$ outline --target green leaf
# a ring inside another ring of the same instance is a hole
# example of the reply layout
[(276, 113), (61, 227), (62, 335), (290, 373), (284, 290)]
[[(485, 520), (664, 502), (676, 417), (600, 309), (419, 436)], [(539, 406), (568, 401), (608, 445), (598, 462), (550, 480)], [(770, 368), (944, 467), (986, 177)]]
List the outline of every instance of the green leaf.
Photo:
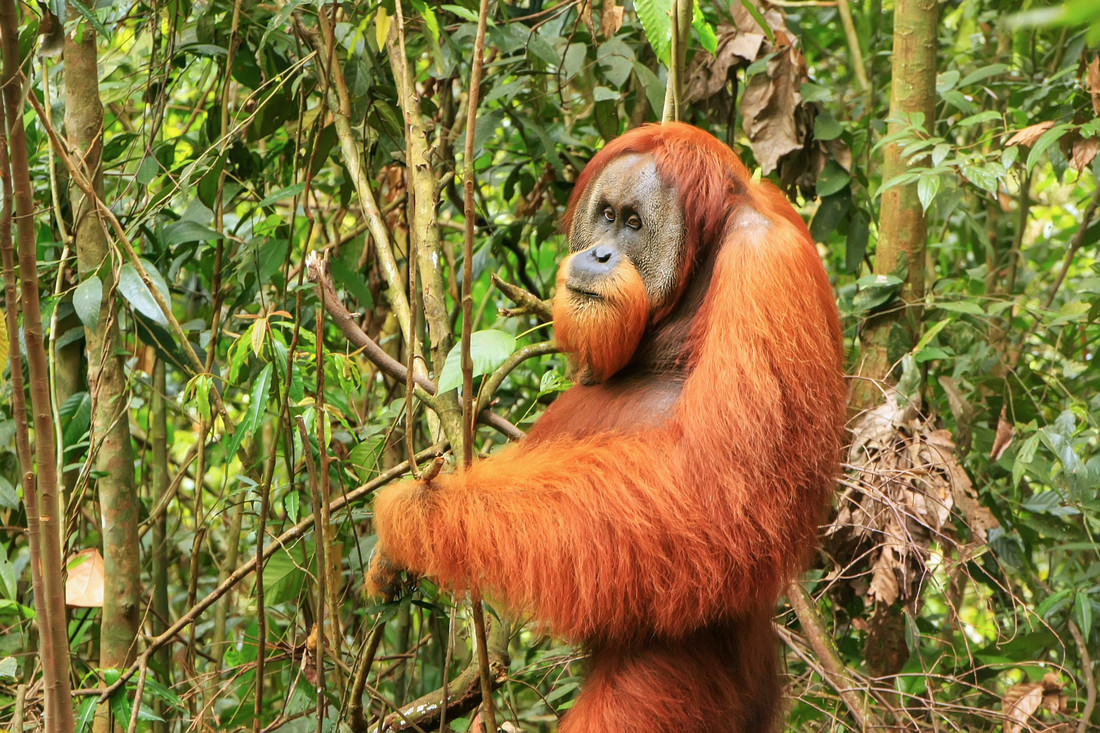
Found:
[(305, 182), (301, 181), (273, 192), (263, 199), (256, 206), (260, 208), (270, 206), (283, 200), (292, 198), (303, 193), (305, 189)]
[[(471, 336), (470, 354), (473, 365), (473, 374), (475, 378), (490, 372), (505, 361), (515, 349), (515, 337), (503, 331), (490, 329), (474, 332)], [(456, 344), (446, 358), (437, 383), (437, 395), (461, 387), (463, 379), (461, 369), (461, 344)]]
[[(125, 263), (120, 269), (118, 285), (118, 290), (134, 309), (155, 323), (164, 327), (168, 327), (168, 320), (139, 274), (131, 263)], [(143, 266), (153, 284), (161, 294), (166, 301), (171, 297), (164, 279), (151, 263), (141, 260)]]
[(944, 319), (939, 321), (927, 330), (923, 335), (914, 348), (912, 353), (915, 355), (918, 354), (928, 346), (938, 333), (940, 333), (951, 321), (951, 319)]
[(1072, 125), (1064, 123), (1055, 126), (1041, 135), (1032, 147), (1029, 153), (1026, 163), (1026, 169), (1030, 173), (1044, 153), (1071, 129)]
[(1039, 616), (1044, 619), (1049, 620), (1051, 616), (1059, 611), (1069, 603), (1069, 596), (1074, 592), (1070, 589), (1063, 589), (1045, 598), (1038, 606), (1036, 611)]
[(18, 664), (14, 657), (4, 657), (0, 659), (0, 678), (15, 680), (18, 669)]
[(816, 186), (816, 192), (819, 197), (826, 197), (835, 194), (847, 187), (851, 179), (850, 175), (836, 161), (830, 160), (825, 166), (818, 178)]
[(86, 20), (95, 30), (101, 37), (108, 41), (113, 37), (110, 30), (102, 23), (93, 10), (84, 3), (79, 0), (70, 0), (71, 5), (77, 10), (78, 14)]
[(299, 520), (300, 498), (296, 491), (291, 491), (284, 497), (283, 504), (288, 520), (296, 524)]
[(874, 310), (890, 301), (900, 292), (903, 282), (898, 277), (889, 275), (870, 275), (860, 279), (856, 284), (858, 289), (852, 300), (853, 311), (857, 313)]
[(231, 461), (246, 435), (254, 433), (259, 427), (267, 406), (273, 370), (272, 364), (268, 363), (261, 371), (254, 381), (249, 405), (244, 418), (238, 426), (231, 439), (225, 446), (226, 462)]
[(843, 127), (839, 121), (832, 115), (824, 111), (816, 117), (814, 123), (814, 136), (817, 140), (828, 141), (838, 138), (843, 133)]
[(965, 87), (993, 76), (998, 75), (1007, 71), (1009, 67), (1005, 64), (998, 63), (986, 66), (972, 72), (962, 79), (957, 86), (961, 87)]
[[(670, 58), (672, 22), (670, 13), (672, 9), (672, 0), (636, 0), (635, 8), (644, 30), (646, 37), (660, 62), (668, 67)], [(654, 110), (659, 110), (661, 106), (656, 106)]]
[(936, 81), (936, 90), (938, 94), (943, 94), (955, 88), (959, 80), (961, 75), (959, 71), (953, 69), (944, 72), (938, 75)]
[(958, 122), (956, 126), (963, 127), (971, 126), (993, 120), (1000, 120), (1001, 116), (999, 112), (992, 110), (988, 110), (966, 117)]
[(305, 579), (304, 564), (306, 560), (304, 545), (300, 543), (287, 548), (283, 546), (274, 551), (265, 564), (263, 574), (265, 593), (265, 606), (272, 606), (296, 598), (301, 590)]
[[(964, 164), (962, 167), (962, 172), (965, 177), (980, 188), (990, 193), (996, 194), (999, 186), (999, 180), (998, 171), (992, 168), (990, 164), (984, 165), (974, 165)], [(1000, 165), (995, 163), (991, 165)]]
[(1088, 595), (1087, 591), (1079, 590), (1076, 595), (1075, 600), (1075, 615), (1077, 623), (1086, 643), (1088, 643), (1092, 626), (1092, 605)]
[(923, 210), (927, 212), (934, 200), (940, 188), (941, 180), (939, 175), (931, 174), (921, 175), (917, 182), (917, 191), (918, 197), (922, 205)]
[(84, 698), (83, 699), (78, 709), (75, 722), (75, 729), (80, 733), (90, 730), (98, 702), (98, 696), (91, 695)]
[(214, 241), (222, 238), (221, 234), (210, 228), (191, 220), (181, 220), (165, 226), (161, 238), (163, 245), (172, 245), (193, 242), (199, 242)]
[(848, 226), (845, 255), (845, 271), (850, 274), (854, 274), (859, 271), (860, 266), (865, 256), (869, 239), (869, 218), (865, 212), (858, 210), (853, 215)]
[(945, 160), (951, 149), (950, 145), (946, 143), (941, 143), (934, 146), (931, 156), (931, 163), (933, 168), (937, 167)]
[(1039, 444), (1040, 438), (1038, 433), (1034, 433), (1026, 440), (1017, 455), (1012, 468), (1013, 486), (1019, 486), (1020, 480), (1025, 470), (1029, 467), (1033, 460)]
[(665, 90), (664, 85), (652, 71), (643, 64), (635, 61), (633, 65), (635, 74), (638, 80), (641, 84), (652, 109), (655, 110), (658, 115), (663, 108)]
[(974, 300), (964, 300), (955, 302), (938, 302), (934, 305), (942, 310), (979, 316), (986, 316), (985, 311)]
[(763, 15), (752, 0), (740, 0), (743, 7), (751, 16), (768, 39), (770, 44), (776, 45), (776, 40), (772, 29), (763, 16)]
[(692, 24), (699, 38), (700, 44), (710, 55), (715, 55), (717, 50), (717, 36), (714, 27), (708, 22), (703, 14), (698, 0), (694, 0), (692, 20)]
[(361, 307), (367, 310), (374, 309), (374, 301), (363, 275), (355, 272), (339, 258), (335, 258), (330, 261), (334, 279), (358, 300)]
[(102, 281), (94, 273), (78, 285), (73, 292), (72, 303), (79, 319), (88, 330), (94, 332), (98, 323), (102, 300)]
[[(465, 20), (472, 23), (478, 23), (479, 18), (478, 13), (470, 9), (458, 5), (448, 4), (440, 5), (440, 7)], [(491, 21), (488, 17), (486, 22), (491, 24)]]

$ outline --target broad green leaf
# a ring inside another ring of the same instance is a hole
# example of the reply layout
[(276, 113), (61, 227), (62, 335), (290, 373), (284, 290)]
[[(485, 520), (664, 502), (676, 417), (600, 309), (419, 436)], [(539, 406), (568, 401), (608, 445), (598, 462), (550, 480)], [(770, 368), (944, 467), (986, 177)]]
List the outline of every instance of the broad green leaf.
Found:
[(914, 355), (918, 354), (928, 346), (938, 333), (940, 333), (951, 321), (951, 319), (944, 319), (939, 321), (926, 331), (916, 345), (913, 350)]
[(303, 193), (305, 189), (305, 182), (301, 181), (273, 192), (259, 202), (256, 206), (261, 208), (272, 205), (281, 201), (290, 199)]
[(816, 189), (818, 196), (825, 197), (835, 194), (847, 187), (851, 179), (850, 175), (835, 161), (830, 160), (825, 166), (817, 180)]
[(987, 110), (982, 112), (969, 116), (956, 123), (958, 127), (965, 127), (974, 125), (993, 120), (1000, 120), (1001, 116), (999, 112), (992, 110)]
[(1005, 64), (998, 63), (983, 67), (972, 72), (962, 79), (959, 83), (958, 87), (965, 87), (987, 78), (1006, 72), (1009, 67)]
[[(168, 327), (168, 320), (143, 280), (131, 263), (126, 263), (120, 268), (118, 286), (118, 290), (134, 309), (147, 318), (157, 324), (164, 327)], [(154, 286), (160, 293), (164, 300), (170, 303), (170, 295), (167, 284), (164, 279), (151, 263), (141, 260), (143, 266)]]
[(1075, 599), (1075, 615), (1077, 624), (1086, 643), (1089, 641), (1092, 624), (1092, 605), (1086, 590), (1078, 590)]
[(869, 275), (856, 282), (858, 289), (852, 300), (852, 305), (854, 312), (859, 313), (873, 310), (892, 300), (900, 292), (903, 282), (895, 276), (885, 275)]
[(717, 50), (717, 36), (715, 30), (712, 25), (708, 22), (703, 14), (698, 0), (694, 0), (692, 20), (692, 24), (699, 38), (701, 47), (713, 56)]
[(931, 161), (932, 167), (938, 167), (946, 158), (950, 151), (951, 147), (948, 143), (941, 143), (934, 146), (931, 156)]
[(864, 211), (858, 210), (853, 215), (849, 223), (846, 241), (845, 258), (845, 271), (853, 275), (858, 271), (865, 256), (869, 239), (869, 218)]
[[(652, 47), (659, 61), (667, 67), (670, 59), (672, 23), (671, 16), (672, 4), (671, 0), (637, 0), (634, 5), (647, 39)], [(653, 108), (659, 111), (660, 105)]]
[(839, 121), (832, 115), (826, 112), (822, 112), (816, 117), (814, 123), (814, 137), (818, 140), (826, 141), (835, 139), (840, 136), (843, 131), (843, 127)]
[(754, 20), (767, 37), (769, 42), (774, 46), (776, 43), (774, 32), (753, 0), (740, 0), (741, 4)]
[(73, 306), (79, 319), (88, 330), (94, 332), (97, 326), (102, 300), (102, 282), (97, 275), (92, 274), (74, 289), (72, 300)]
[(934, 200), (940, 188), (941, 179), (939, 175), (929, 174), (921, 176), (917, 182), (917, 193), (923, 209), (927, 213)]
[(0, 658), (0, 678), (14, 680), (18, 671), (18, 664), (15, 658), (11, 657)]
[(306, 560), (306, 553), (303, 542), (288, 547), (281, 547), (273, 552), (266, 562), (263, 573), (265, 605), (274, 605), (297, 598), (305, 579), (304, 564)]
[(164, 227), (161, 237), (162, 243), (166, 245), (172, 245), (190, 242), (199, 242), (212, 241), (223, 238), (221, 234), (214, 230), (197, 222), (189, 220), (180, 220)]
[(1058, 142), (1062, 136), (1070, 130), (1072, 126), (1066, 123), (1057, 125), (1043, 133), (1031, 148), (1026, 163), (1027, 172), (1031, 172), (1038, 161), (1042, 156), (1050, 147)]
[(290, 491), (284, 498), (283, 503), (288, 519), (295, 524), (299, 521), (300, 497), (296, 491)]
[[(473, 374), (475, 378), (490, 372), (505, 361), (515, 349), (515, 337), (503, 331), (490, 329), (474, 332), (471, 336), (470, 354), (473, 365)], [(461, 369), (461, 345), (456, 343), (446, 358), (437, 383), (437, 395), (461, 387), (463, 379)]]
[(990, 165), (972, 165), (964, 164), (962, 167), (962, 173), (968, 180), (980, 188), (990, 193), (996, 193), (999, 185), (999, 178), (997, 170), (992, 169)]
[(1039, 444), (1040, 438), (1038, 433), (1033, 433), (1024, 443), (1017, 455), (1012, 468), (1013, 486), (1018, 486), (1025, 470), (1029, 467), (1033, 460)]

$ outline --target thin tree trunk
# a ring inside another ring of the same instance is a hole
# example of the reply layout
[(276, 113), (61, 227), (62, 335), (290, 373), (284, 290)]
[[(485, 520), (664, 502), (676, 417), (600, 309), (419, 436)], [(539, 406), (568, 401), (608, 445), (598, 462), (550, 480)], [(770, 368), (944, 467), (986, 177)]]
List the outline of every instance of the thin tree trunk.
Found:
[[(72, 229), (81, 279), (98, 276), (103, 285), (99, 316), (95, 329), (86, 329), (89, 389), (92, 397), (91, 449), (96, 461), (98, 498), (102, 515), (105, 586), (100, 641), (100, 668), (122, 668), (134, 660), (139, 615), (140, 563), (138, 528), (140, 518), (129, 425), (129, 391), (121, 357), (115, 293), (115, 275), (102, 222), (94, 203), (87, 199), (75, 184), (70, 187), (73, 217)], [(103, 192), (101, 159), (103, 110), (98, 91), (96, 36), (92, 28), (84, 26), (78, 40), (67, 36), (65, 46), (65, 126), (68, 139), (99, 197)], [(104, 705), (97, 714), (94, 730), (100, 733), (111, 730), (109, 710)]]
[[(909, 324), (906, 340), (912, 342), (920, 315), (920, 305), (924, 295), (925, 271), (924, 263), (927, 221), (914, 183), (889, 188), (882, 196), (879, 223), (879, 236), (874, 264), (875, 274), (886, 275), (906, 272), (902, 298), (905, 307), (870, 318), (864, 330), (859, 373), (862, 379), (857, 383), (853, 400), (856, 407), (866, 407), (876, 401), (878, 392), (872, 380), (883, 380), (890, 372), (891, 358), (887, 348), (891, 333)], [(924, 131), (931, 131), (934, 125), (937, 24), (937, 5), (935, 0), (899, 0), (895, 3), (890, 114), (891, 120), (922, 115)], [(902, 157), (900, 144), (892, 143), (885, 146), (882, 179), (885, 183), (905, 172), (910, 165)], [(887, 135), (900, 132), (904, 125), (891, 121), (888, 127)]]
[[(45, 731), (69, 733), (74, 726), (69, 675), (69, 655), (64, 597), (63, 568), (56, 455), (49, 390), (49, 377), (39, 297), (33, 192), (29, 169), (26, 134), (22, 121), (22, 79), (18, 41), (19, 20), (14, 0), (0, 0), (0, 40), (3, 62), (2, 85), (4, 105), (4, 140), (0, 141), (0, 176), (3, 180), (3, 199), (0, 217), (0, 249), (2, 253), (13, 392), (13, 412), (17, 426), (17, 443), (27, 516), (41, 661), (44, 675)], [(27, 359), (35, 444), (32, 453), (23, 387), (15, 288), (15, 268), (11, 231), (13, 201), (18, 244), (24, 339)]]
[[(153, 387), (150, 405), (151, 414), (149, 432), (149, 439), (151, 443), (152, 461), (150, 468), (150, 490), (151, 506), (158, 506), (169, 488), (167, 437), (166, 370), (163, 359), (158, 359), (153, 372)], [(152, 627), (154, 636), (158, 636), (166, 630), (169, 615), (166, 522), (166, 512), (161, 512), (154, 522), (152, 529), (152, 553), (153, 612)], [(163, 646), (154, 654), (155, 670), (159, 681), (167, 685), (172, 684), (169, 651), (168, 646)], [(168, 727), (165, 722), (157, 721), (153, 723), (153, 733), (167, 733)], [(157, 699), (154, 710), (162, 718), (165, 710), (163, 703)]]

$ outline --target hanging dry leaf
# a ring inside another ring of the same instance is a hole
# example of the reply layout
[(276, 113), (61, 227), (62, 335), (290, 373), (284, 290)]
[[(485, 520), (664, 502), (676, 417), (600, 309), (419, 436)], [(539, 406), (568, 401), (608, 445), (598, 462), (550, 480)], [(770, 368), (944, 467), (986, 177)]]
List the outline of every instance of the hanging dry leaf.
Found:
[(1083, 173), (1092, 162), (1100, 149), (1100, 138), (1095, 137), (1087, 139), (1081, 138), (1074, 141), (1072, 147), (1072, 153), (1070, 161), (1073, 168), (1079, 173)]
[(601, 12), (601, 33), (605, 39), (615, 35), (621, 27), (623, 22), (623, 7), (617, 4), (615, 0), (604, 0)]
[(1003, 407), (999, 417), (994, 443), (990, 452), (990, 457), (995, 461), (999, 460), (1011, 443), (1014, 436), (1014, 428), (1012, 424), (1006, 420), (1006, 412)]
[(104, 561), (97, 548), (88, 548), (74, 555), (67, 563), (67, 575), (65, 589), (65, 600), (67, 605), (74, 607), (98, 608), (103, 606), (104, 596)]
[(1006, 146), (1022, 145), (1029, 147), (1034, 144), (1042, 134), (1054, 126), (1054, 121), (1047, 121), (1031, 125), (1018, 131), (1006, 142)]
[(1063, 712), (1067, 703), (1067, 697), (1061, 694), (1063, 686), (1055, 673), (1047, 672), (1039, 683), (1026, 683), (1015, 685), (1006, 692), (1002, 702), (1002, 708), (1007, 719), (1004, 728), (1005, 733), (1019, 733), (1028, 728), (1028, 722), (1032, 716), (1042, 708), (1054, 713)]
[(991, 512), (980, 503), (969, 476), (956, 457), (956, 447), (949, 431), (935, 428), (935, 418), (923, 419), (919, 414), (919, 404), (912, 400), (899, 405), (894, 390), (889, 390), (883, 403), (863, 414), (853, 425), (849, 461), (848, 487), (840, 498), (837, 516), (825, 535), (828, 552), (842, 562), (834, 577), (873, 604), (874, 612), (887, 612), (894, 603), (909, 604), (916, 599), (927, 574), (934, 543), (943, 546), (957, 537), (957, 519), (961, 516), (969, 530), (971, 541), (985, 541), (988, 530), (999, 525)]
[(717, 28), (717, 47), (714, 55), (697, 53), (693, 57), (686, 74), (687, 80), (684, 92), (684, 101), (689, 104), (714, 97), (724, 90), (733, 73), (756, 60), (760, 54), (765, 38), (762, 33), (746, 33), (726, 24)]
[(780, 158), (803, 147), (803, 140), (796, 125), (796, 111), (803, 101), (800, 92), (801, 84), (806, 80), (804, 59), (795, 47), (788, 45), (768, 60), (766, 72), (752, 76), (743, 95), (741, 108), (744, 119), (744, 124), (754, 155), (764, 174), (769, 174), (778, 167)]
[(593, 17), (592, 6), (592, 0), (583, 0), (581, 7), (581, 19), (589, 31), (590, 37), (594, 39), (596, 35)]

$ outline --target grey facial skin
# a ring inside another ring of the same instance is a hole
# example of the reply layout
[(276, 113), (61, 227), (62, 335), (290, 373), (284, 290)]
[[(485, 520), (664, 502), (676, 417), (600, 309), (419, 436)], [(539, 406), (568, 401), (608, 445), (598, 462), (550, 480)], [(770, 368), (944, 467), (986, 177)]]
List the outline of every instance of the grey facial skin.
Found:
[(675, 286), (684, 247), (684, 224), (675, 189), (662, 183), (652, 156), (640, 154), (628, 154), (615, 159), (590, 183), (577, 207), (570, 233), (570, 252), (590, 251), (574, 259), (566, 284), (582, 294), (603, 274), (610, 272), (620, 255), (627, 257), (642, 276), (652, 311), (659, 309), (676, 296)]

